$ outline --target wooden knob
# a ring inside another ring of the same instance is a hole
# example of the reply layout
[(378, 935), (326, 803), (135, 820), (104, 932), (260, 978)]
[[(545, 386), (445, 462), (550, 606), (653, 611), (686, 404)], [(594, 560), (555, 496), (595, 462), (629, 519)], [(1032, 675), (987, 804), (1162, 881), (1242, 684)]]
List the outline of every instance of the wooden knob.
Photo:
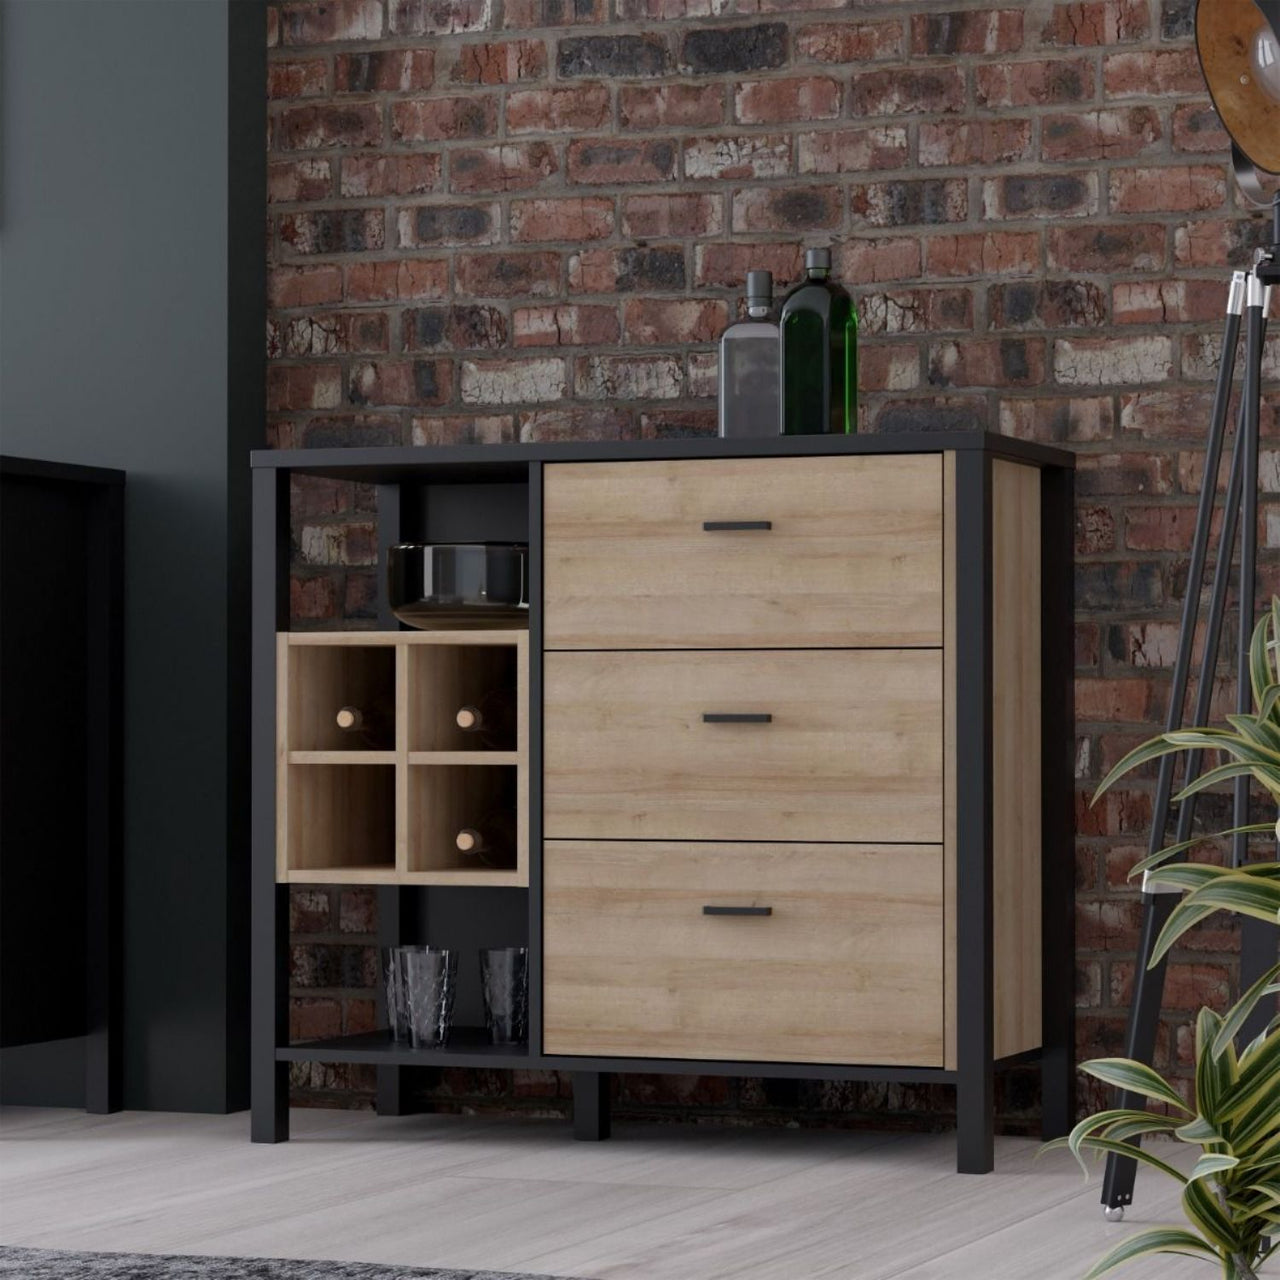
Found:
[(362, 727), (364, 718), (359, 708), (348, 706), (340, 709), (336, 716), (336, 723), (341, 729), (349, 731), (356, 730)]

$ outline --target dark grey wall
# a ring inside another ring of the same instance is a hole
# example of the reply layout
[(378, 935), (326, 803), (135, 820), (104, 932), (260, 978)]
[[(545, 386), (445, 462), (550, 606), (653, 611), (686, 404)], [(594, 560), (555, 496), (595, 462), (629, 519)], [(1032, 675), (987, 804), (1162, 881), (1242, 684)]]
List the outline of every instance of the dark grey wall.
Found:
[[(242, 441), (228, 431), (228, 0), (4, 0), (0, 92), (3, 164), (0, 188), (0, 446), (4, 453), (118, 468), (127, 471), (124, 1095), (126, 1107), (217, 1111), (240, 1103), (242, 956), (231, 942), (240, 927), (239, 831), (228, 815), (228, 706), (244, 696), (229, 643), (228, 601), (236, 576), (227, 552), (242, 532), (228, 527), (238, 476), (255, 424)], [(4, 1073), (15, 1082), (29, 1075), (30, 1056)]]

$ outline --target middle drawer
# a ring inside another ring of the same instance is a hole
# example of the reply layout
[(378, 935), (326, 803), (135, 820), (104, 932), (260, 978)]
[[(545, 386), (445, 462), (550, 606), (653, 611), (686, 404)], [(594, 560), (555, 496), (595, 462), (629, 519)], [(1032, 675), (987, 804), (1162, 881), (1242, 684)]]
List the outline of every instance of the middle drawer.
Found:
[(544, 833), (549, 839), (941, 842), (943, 836), (943, 687), (941, 650), (701, 651), (548, 652), (544, 656)]

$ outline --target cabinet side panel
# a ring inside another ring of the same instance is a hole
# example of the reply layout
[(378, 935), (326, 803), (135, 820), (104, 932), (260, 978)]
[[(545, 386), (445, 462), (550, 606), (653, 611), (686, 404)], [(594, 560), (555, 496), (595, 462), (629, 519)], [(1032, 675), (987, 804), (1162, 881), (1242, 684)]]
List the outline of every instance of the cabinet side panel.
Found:
[(1041, 1045), (1041, 549), (1040, 475), (1036, 468), (998, 459), (993, 464), (993, 606), (993, 916), (995, 1055), (999, 1059)]

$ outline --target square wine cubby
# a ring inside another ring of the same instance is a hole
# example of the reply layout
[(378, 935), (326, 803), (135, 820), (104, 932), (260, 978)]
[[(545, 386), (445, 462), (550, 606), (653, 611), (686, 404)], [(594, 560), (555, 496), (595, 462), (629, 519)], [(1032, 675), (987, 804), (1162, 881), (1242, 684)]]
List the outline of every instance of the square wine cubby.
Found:
[(525, 630), (282, 633), (279, 639), (277, 870), (281, 881), (407, 884), (526, 886), (528, 882), (528, 648)]

